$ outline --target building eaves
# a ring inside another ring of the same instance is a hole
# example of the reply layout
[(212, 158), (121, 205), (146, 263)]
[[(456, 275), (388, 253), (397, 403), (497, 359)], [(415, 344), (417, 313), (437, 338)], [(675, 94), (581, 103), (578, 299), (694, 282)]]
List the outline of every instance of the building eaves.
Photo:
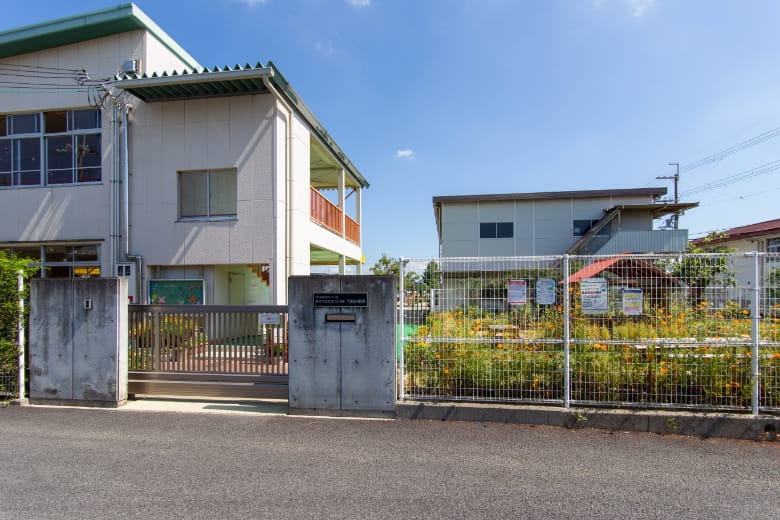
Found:
[(0, 32), (0, 59), (63, 46), (112, 35), (138, 30), (146, 30), (155, 38), (188, 66), (194, 68), (200, 67), (197, 61), (190, 55), (133, 3), (128, 3), (113, 7)]
[(335, 158), (364, 189), (370, 186), (368, 182), (340, 148), (274, 64), (269, 61), (266, 67), (259, 62), (255, 65), (241, 65), (186, 70), (137, 75), (133, 74), (123, 74), (115, 78), (114, 86), (125, 91), (146, 102), (154, 102), (269, 93), (266, 81), (308, 123), (319, 139)]
[(636, 188), (634, 189), (594, 190), (560, 191), (552, 192), (513, 193), (503, 194), (466, 195), (448, 196), (439, 196), (433, 197), (433, 204), (465, 202), (500, 201), (523, 200), (542, 200), (586, 198), (641, 196), (650, 196), (654, 199), (667, 194), (667, 188)]

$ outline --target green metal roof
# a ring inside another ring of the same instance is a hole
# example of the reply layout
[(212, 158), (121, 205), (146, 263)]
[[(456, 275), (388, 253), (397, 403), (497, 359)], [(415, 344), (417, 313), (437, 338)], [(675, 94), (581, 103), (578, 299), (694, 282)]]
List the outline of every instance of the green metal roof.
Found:
[(129, 3), (114, 7), (0, 32), (0, 59), (81, 42), (93, 39), (136, 30), (146, 30), (188, 66), (196, 68), (201, 65), (134, 4)]
[(133, 74), (116, 76), (114, 85), (147, 102), (169, 101), (250, 94), (263, 94), (269, 92), (264, 81), (264, 77), (310, 125), (323, 143), (359, 184), (365, 188), (369, 186), (368, 182), (351, 162), (274, 64), (270, 60), (265, 68), (259, 61), (256, 65), (240, 65), (209, 68), (195, 68), (187, 70), (137, 75)]

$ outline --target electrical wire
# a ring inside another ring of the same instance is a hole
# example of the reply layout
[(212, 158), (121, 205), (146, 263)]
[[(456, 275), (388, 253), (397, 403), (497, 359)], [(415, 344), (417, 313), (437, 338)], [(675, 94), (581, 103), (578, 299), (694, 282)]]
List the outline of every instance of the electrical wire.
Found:
[(710, 183), (681, 192), (679, 196), (686, 196), (721, 187), (743, 180), (772, 172), (780, 169), (780, 159), (746, 171), (714, 181)]

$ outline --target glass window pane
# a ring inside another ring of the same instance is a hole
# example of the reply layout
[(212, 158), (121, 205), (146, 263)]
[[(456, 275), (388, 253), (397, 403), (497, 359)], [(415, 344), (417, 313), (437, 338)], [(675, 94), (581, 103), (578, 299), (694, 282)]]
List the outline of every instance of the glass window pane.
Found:
[(72, 113), (72, 130), (91, 129), (100, 128), (100, 110), (94, 109), (88, 109), (84, 110), (74, 110)]
[(73, 246), (45, 246), (45, 262), (73, 262)]
[(229, 216), (237, 214), (237, 173), (233, 170), (218, 171), (211, 172), (210, 177), (209, 212), (211, 216)]
[(587, 232), (591, 225), (591, 220), (573, 220), (573, 236), (583, 236)]
[(513, 238), (513, 222), (502, 222), (497, 224), (496, 237), (499, 238)]
[(37, 170), (33, 170), (35, 171), (20, 172), (14, 173), (15, 179), (15, 184), (25, 186), (36, 186), (41, 184), (41, 172)]
[(101, 165), (101, 145), (100, 147), (101, 138), (100, 134), (92, 134), (88, 135), (82, 135), (76, 136), (77, 147), (77, 167), (95, 167)]
[(49, 170), (64, 169), (73, 167), (73, 138), (70, 136), (60, 136), (56, 137), (50, 137), (46, 138), (47, 157), (47, 165)]
[(14, 248), (13, 253), (20, 258), (24, 258), (40, 262), (41, 258), (41, 247), (21, 247), (19, 248)]
[(59, 133), (67, 131), (67, 111), (56, 111), (52, 112), (46, 112), (44, 115), (45, 133)]
[(45, 278), (73, 278), (73, 268), (69, 266), (45, 266)]
[(98, 168), (79, 168), (77, 171), (77, 182), (83, 183), (88, 182), (97, 182), (101, 181), (102, 175), (102, 170), (99, 166)]
[(75, 261), (83, 262), (84, 261), (98, 261), (98, 245), (83, 245), (81, 246), (74, 246), (74, 257)]
[(4, 187), (11, 186), (12, 184), (12, 174), (10, 173), (0, 173), (0, 187)]
[(0, 172), (8, 172), (12, 171), (12, 149), (13, 141), (9, 139), (4, 140), (0, 140)]
[(36, 170), (40, 171), (40, 139), (36, 138), (29, 138), (25, 139), (19, 139), (15, 140), (16, 146), (16, 155), (15, 159), (17, 171), (23, 171)]
[(181, 218), (194, 217), (203, 217), (207, 216), (207, 191), (206, 172), (180, 172), (179, 177), (179, 192), (180, 214)]
[(496, 223), (480, 223), (480, 238), (496, 238)]
[(73, 269), (74, 277), (100, 277), (100, 266), (75, 266)]
[(40, 131), (39, 124), (39, 118), (37, 113), (33, 114), (23, 114), (10, 116), (11, 118), (11, 133), (14, 134), (36, 133)]
[(7, 128), (7, 116), (3, 115), (0, 115), (0, 136), (4, 136), (8, 135)]

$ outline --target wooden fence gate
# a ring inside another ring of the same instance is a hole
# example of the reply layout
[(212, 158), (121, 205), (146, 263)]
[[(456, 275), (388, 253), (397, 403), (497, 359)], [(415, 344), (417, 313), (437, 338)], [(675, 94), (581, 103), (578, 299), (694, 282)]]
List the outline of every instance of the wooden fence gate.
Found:
[(288, 347), (287, 306), (273, 306), (131, 305), (128, 312), (129, 350), (129, 393), (133, 395), (273, 398), (288, 399)]

